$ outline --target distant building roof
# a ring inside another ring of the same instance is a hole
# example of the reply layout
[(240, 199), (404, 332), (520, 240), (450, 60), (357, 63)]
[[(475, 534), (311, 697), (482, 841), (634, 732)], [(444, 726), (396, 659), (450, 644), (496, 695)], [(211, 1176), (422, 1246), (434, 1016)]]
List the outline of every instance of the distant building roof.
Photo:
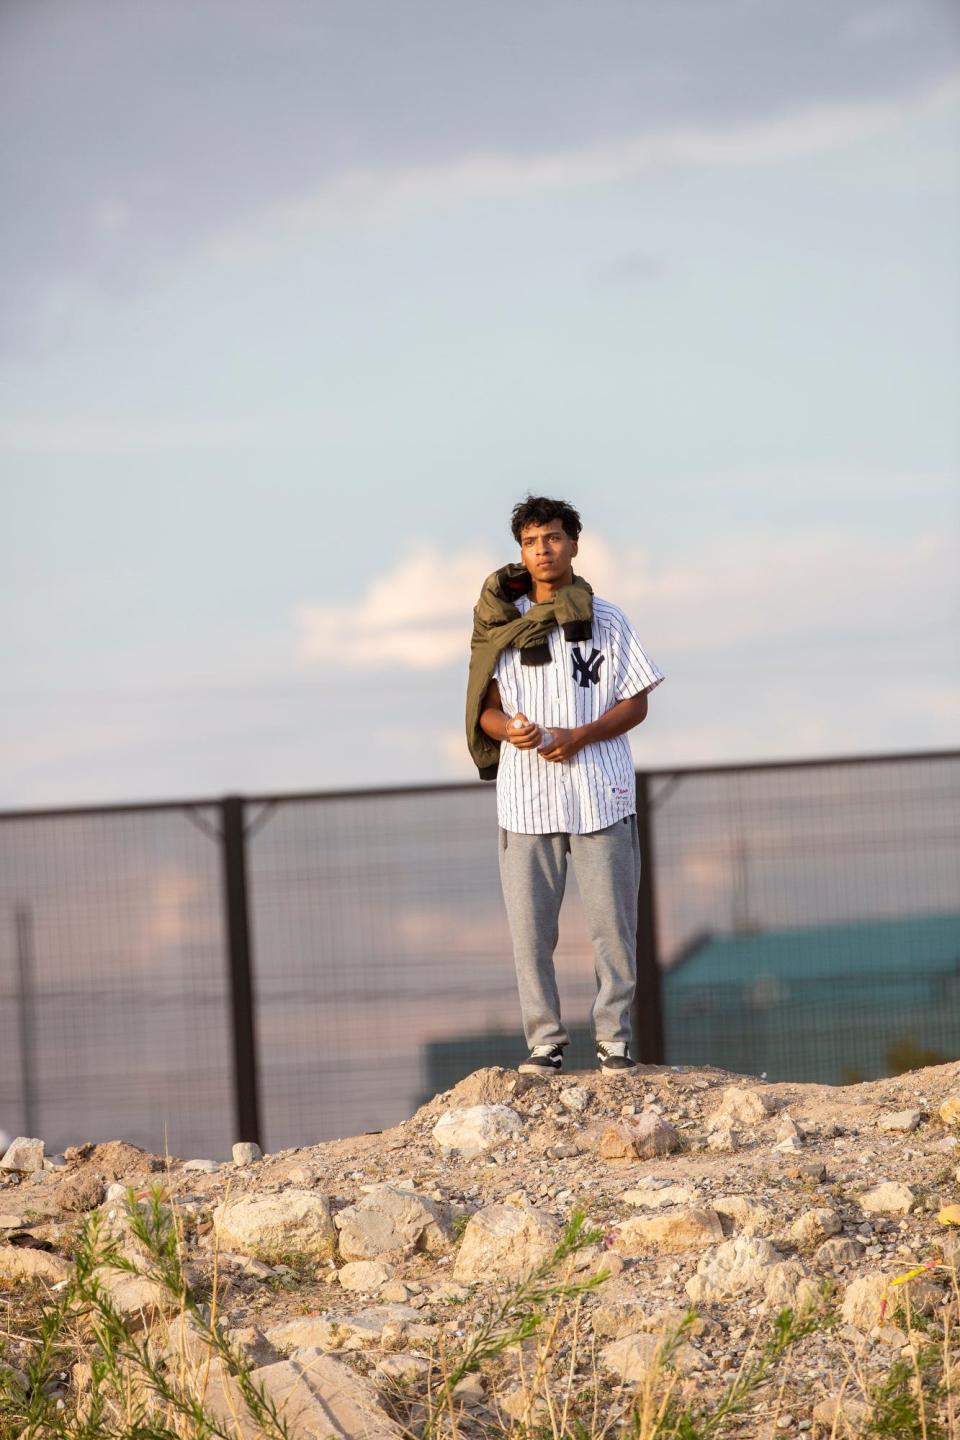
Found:
[(704, 985), (713, 987), (727, 983), (741, 985), (754, 981), (777, 979), (787, 982), (839, 980), (847, 976), (868, 974), (877, 981), (903, 979), (905, 970), (922, 970), (928, 975), (960, 973), (960, 914), (935, 914), (728, 935), (709, 935), (693, 945), (662, 978), (666, 991), (674, 995)]

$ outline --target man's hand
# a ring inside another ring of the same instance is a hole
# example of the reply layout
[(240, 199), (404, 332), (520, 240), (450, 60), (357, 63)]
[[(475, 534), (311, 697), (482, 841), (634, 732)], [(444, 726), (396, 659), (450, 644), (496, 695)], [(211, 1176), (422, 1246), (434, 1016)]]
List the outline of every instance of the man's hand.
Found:
[(569, 728), (553, 727), (551, 731), (553, 738), (550, 744), (539, 752), (546, 761), (557, 762), (569, 761), (587, 743), (579, 728)]
[[(525, 715), (519, 713), (507, 722), (506, 737), (516, 748), (523, 750), (537, 749), (543, 737), (542, 728), (536, 724), (529, 721)], [(518, 726), (518, 721), (523, 723)]]

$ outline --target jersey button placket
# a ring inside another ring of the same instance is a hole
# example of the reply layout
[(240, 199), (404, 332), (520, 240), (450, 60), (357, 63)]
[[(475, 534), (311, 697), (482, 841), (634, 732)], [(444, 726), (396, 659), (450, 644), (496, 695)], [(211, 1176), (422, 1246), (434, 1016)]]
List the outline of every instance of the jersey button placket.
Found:
[[(552, 697), (555, 720), (557, 725), (562, 727), (564, 715), (561, 709), (562, 689), (564, 677), (563, 670), (565, 663), (565, 647), (557, 641), (552, 644)], [(566, 762), (555, 762), (557, 774), (557, 791), (560, 823), (563, 831), (569, 832), (571, 821), (568, 775), (568, 768)]]

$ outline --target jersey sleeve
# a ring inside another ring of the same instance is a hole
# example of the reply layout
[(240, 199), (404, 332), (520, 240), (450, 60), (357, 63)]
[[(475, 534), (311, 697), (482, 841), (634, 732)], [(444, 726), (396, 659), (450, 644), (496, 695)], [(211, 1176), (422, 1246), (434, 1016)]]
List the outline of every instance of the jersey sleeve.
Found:
[(658, 666), (645, 651), (629, 619), (619, 611), (613, 624), (612, 649), (613, 668), (615, 675), (615, 697), (617, 702), (650, 691), (662, 682), (664, 676)]

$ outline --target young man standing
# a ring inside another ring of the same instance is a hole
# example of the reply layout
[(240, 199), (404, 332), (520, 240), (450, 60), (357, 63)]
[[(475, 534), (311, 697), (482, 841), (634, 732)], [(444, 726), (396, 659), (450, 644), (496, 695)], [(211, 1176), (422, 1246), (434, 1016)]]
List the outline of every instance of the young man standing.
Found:
[(524, 1073), (559, 1072), (569, 1038), (561, 1019), (553, 958), (569, 854), (575, 867), (593, 949), (598, 990), (591, 1016), (601, 1071), (616, 1074), (635, 1068), (629, 1053), (631, 1007), (636, 983), (636, 938), (640, 859), (636, 825), (634, 769), (626, 733), (646, 718), (648, 693), (665, 678), (644, 651), (629, 620), (617, 606), (598, 597), (572, 569), (582, 526), (578, 512), (563, 501), (529, 496), (512, 511), (512, 533), (519, 544), (521, 564), (504, 566), (486, 579), (475, 612), (467, 706), (467, 738), (482, 779), (496, 777), (501, 881), (512, 937), (525, 1037), (531, 1053), (518, 1067)]

